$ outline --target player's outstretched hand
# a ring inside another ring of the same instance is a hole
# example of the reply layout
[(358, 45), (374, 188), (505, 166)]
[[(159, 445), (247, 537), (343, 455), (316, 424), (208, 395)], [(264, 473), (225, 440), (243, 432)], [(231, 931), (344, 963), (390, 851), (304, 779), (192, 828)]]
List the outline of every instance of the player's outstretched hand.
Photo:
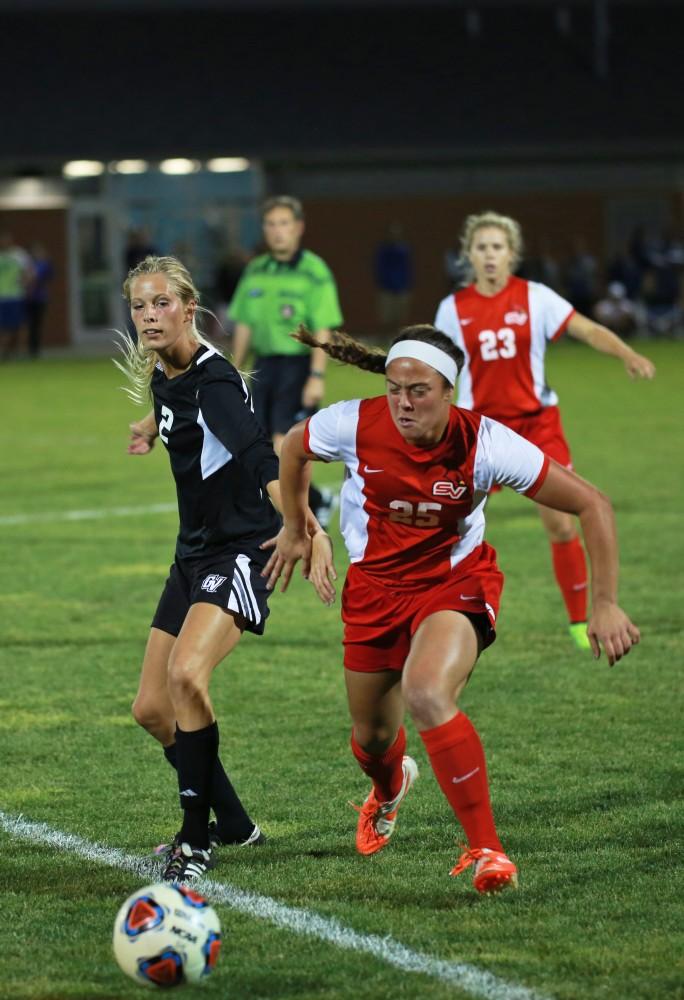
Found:
[(133, 455), (143, 455), (149, 453), (153, 448), (156, 435), (150, 434), (145, 425), (144, 421), (129, 424), (131, 435), (127, 449), (127, 453)]
[(656, 371), (655, 366), (651, 360), (644, 356), (632, 351), (624, 362), (627, 372), (632, 379), (640, 378), (651, 379), (655, 376)]
[(336, 595), (336, 591), (332, 581), (337, 580), (337, 574), (334, 564), (332, 539), (321, 529), (313, 536), (312, 541), (311, 557), (308, 578), (313, 585), (321, 601), (328, 606), (333, 605)]
[[(300, 536), (291, 534), (284, 525), (275, 540), (275, 547), (260, 575), (267, 578), (267, 589), (272, 590), (281, 578), (281, 592), (286, 592), (296, 563), (301, 559), (303, 563), (302, 572), (307, 578), (310, 564), (312, 541), (306, 533)], [(272, 544), (272, 540), (263, 543), (261, 547), (266, 548)]]
[(602, 645), (611, 667), (635, 645), (640, 642), (640, 632), (625, 613), (617, 604), (610, 602), (603, 602), (594, 606), (588, 625), (587, 630), (595, 659), (599, 659)]

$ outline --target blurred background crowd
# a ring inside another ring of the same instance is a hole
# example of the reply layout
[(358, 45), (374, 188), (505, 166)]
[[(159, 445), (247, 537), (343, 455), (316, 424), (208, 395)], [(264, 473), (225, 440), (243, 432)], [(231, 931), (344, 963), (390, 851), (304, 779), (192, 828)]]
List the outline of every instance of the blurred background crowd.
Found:
[[(684, 238), (674, 225), (653, 228), (640, 223), (612, 254), (596, 253), (580, 233), (571, 236), (555, 253), (544, 235), (529, 241), (517, 274), (548, 285), (569, 300), (577, 310), (592, 317), (627, 339), (634, 336), (684, 338)], [(259, 238), (247, 245), (228, 242), (229, 231), (209, 244), (215, 251), (209, 254), (204, 244), (201, 262), (190, 241), (176, 240), (169, 243), (150, 226), (132, 226), (125, 234), (119, 274), (99, 262), (97, 248), (92, 246), (93, 258), (85, 262), (80, 291), (84, 320), (103, 334), (126, 324), (122, 305), (119, 316), (108, 307), (113, 294), (119, 296), (118, 281), (147, 254), (175, 254), (201, 276), (203, 304), (216, 316), (205, 321), (208, 333), (215, 338), (229, 337), (232, 329), (227, 310), (247, 261), (266, 249)], [(365, 270), (366, 288), (374, 287), (352, 331), (373, 339), (383, 339), (405, 323), (431, 321), (434, 315), (416, 300), (416, 274), (431, 272), (435, 307), (441, 295), (464, 286), (470, 279), (466, 262), (456, 242), (439, 253), (421, 244), (401, 221), (393, 220), (374, 242), (363, 247), (355, 264)], [(55, 337), (54, 325), (61, 319), (51, 312), (50, 301), (54, 283), (64, 284), (68, 262), (63, 255), (57, 265), (43, 243), (35, 240), (25, 246), (7, 229), (0, 231), (0, 348), (3, 361), (11, 357), (38, 358), (47, 343), (48, 352), (64, 339)], [(494, 199), (483, 199), (481, 208), (498, 207)], [(334, 271), (336, 254), (327, 252)], [(454, 233), (461, 222), (454, 214)], [(346, 289), (340, 288), (343, 304)]]

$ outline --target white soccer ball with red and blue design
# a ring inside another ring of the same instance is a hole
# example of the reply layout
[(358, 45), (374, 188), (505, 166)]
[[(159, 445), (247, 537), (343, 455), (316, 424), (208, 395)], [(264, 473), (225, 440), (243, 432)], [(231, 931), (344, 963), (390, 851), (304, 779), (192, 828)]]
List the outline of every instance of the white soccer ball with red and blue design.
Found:
[(115, 920), (113, 938), (114, 955), (122, 971), (137, 983), (151, 987), (166, 988), (199, 983), (211, 973), (218, 959), (221, 942), (220, 923), (214, 910), (202, 896), (186, 886), (160, 883), (137, 890), (122, 905)]

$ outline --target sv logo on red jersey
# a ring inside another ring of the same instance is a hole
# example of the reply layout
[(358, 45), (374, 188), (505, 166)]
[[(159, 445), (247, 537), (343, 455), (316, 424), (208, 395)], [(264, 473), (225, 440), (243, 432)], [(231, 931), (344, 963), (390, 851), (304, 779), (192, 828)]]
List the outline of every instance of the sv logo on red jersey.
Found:
[(462, 481), (457, 485), (449, 481), (438, 481), (433, 484), (432, 491), (432, 496), (445, 496), (455, 500), (461, 499), (467, 492), (467, 486)]

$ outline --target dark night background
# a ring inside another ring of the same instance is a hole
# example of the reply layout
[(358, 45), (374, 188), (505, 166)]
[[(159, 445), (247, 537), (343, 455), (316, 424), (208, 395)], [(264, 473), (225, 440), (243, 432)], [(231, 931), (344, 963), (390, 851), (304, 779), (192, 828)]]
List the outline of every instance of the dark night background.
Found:
[[(682, 119), (684, 3), (325, 3), (100, 3), (4, 2), (0, 2), (0, 57), (5, 93), (0, 142), (0, 159), (15, 166), (39, 157), (203, 155), (221, 152), (286, 160), (304, 156), (349, 160), (373, 156), (407, 159), (498, 158), (539, 151), (545, 156), (680, 156), (684, 142)], [(473, 15), (480, 20), (478, 34), (467, 31)], [(606, 45), (598, 52), (602, 23), (607, 29)]]
[[(259, 237), (258, 204), (267, 193), (290, 193), (303, 199), (307, 214), (306, 243), (331, 265), (343, 294), (345, 321), (354, 332), (375, 328), (372, 249), (397, 219), (417, 252), (412, 319), (430, 318), (447, 285), (443, 262), (467, 213), (493, 207), (521, 220), (529, 256), (549, 254), (561, 267), (584, 247), (598, 262), (601, 283), (609, 280), (609, 262), (642, 231), (654, 246), (684, 246), (683, 0), (412, 0), (137, 0), (0, 0), (0, 65), (4, 87), (0, 124), (0, 221), (22, 245), (43, 241), (57, 263), (46, 342), (63, 345), (80, 336), (88, 344), (116, 323), (124, 244), (136, 227), (147, 227), (160, 250), (188, 256), (210, 301), (217, 262), (228, 248), (252, 253)], [(253, 171), (247, 178), (209, 175), (206, 161), (216, 156), (248, 157)], [(177, 179), (162, 176), (158, 161), (183, 156), (195, 159), (198, 173)], [(102, 176), (64, 181), (64, 161), (101, 160)], [(118, 177), (111, 161), (144, 157), (150, 169), (139, 178)], [(684, 268), (678, 263), (677, 288), (684, 289)]]

